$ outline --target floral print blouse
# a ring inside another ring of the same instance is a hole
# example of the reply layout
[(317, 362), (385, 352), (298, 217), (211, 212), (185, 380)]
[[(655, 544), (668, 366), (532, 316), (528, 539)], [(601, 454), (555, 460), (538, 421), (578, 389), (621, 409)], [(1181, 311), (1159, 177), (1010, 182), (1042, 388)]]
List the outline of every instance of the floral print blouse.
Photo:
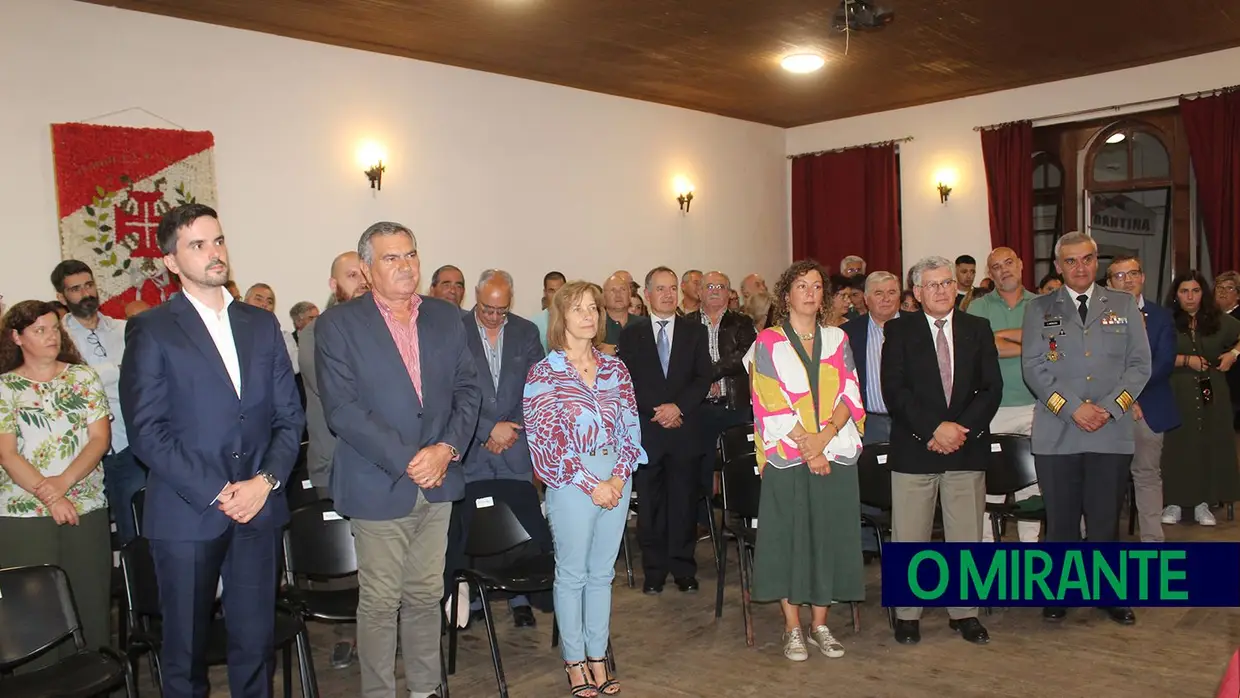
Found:
[[(88, 442), (88, 425), (102, 419), (110, 419), (111, 414), (102, 383), (95, 371), (86, 365), (70, 365), (62, 372), (48, 382), (37, 382), (12, 372), (0, 375), (0, 433), (17, 435), (17, 451), (45, 477), (62, 474)], [(36, 496), (19, 487), (4, 469), (0, 467), (0, 516), (25, 518), (48, 516), (49, 512)], [(103, 486), (103, 468), (97, 467), (65, 493), (80, 515), (107, 507)]]

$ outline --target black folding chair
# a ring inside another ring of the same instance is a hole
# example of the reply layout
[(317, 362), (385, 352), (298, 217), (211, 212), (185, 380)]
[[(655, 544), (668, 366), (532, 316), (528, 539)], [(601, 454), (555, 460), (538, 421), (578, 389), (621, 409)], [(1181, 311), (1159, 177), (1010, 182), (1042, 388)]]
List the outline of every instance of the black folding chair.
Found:
[(1016, 493), (1037, 483), (1037, 477), (1029, 437), (1019, 434), (992, 434), (990, 438), (990, 456), (986, 473), (986, 490), (988, 495), (1005, 497), (1002, 503), (987, 503), (985, 509), (990, 515), (992, 531), (995, 542), (1000, 542), (1007, 521), (1031, 521), (1046, 522), (1045, 507), (1022, 505), (1015, 500)]
[[(50, 565), (0, 569), (0, 696), (7, 698), (90, 698), (104, 696), (123, 686), (129, 698), (137, 698), (137, 690), (129, 663), (109, 647), (104, 646), (95, 651), (88, 650), (67, 576), (61, 568)], [(76, 651), (48, 667), (14, 675), (14, 670), (71, 641)]]
[(292, 512), (289, 523), (283, 534), (283, 547), (286, 602), (304, 619), (330, 623), (356, 623), (359, 590), (356, 585), (338, 589), (318, 589), (308, 588), (307, 582), (322, 582), (357, 577), (357, 562), (351, 523), (336, 512), (332, 500), (321, 499)]
[[(121, 550), (121, 561), (125, 584), (126, 601), (129, 613), (130, 641), (126, 654), (136, 674), (137, 660), (143, 654), (151, 655), (155, 684), (161, 684), (159, 653), (162, 647), (162, 625), (158, 586), (148, 540), (139, 536)], [(274, 647), (282, 653), (283, 690), (284, 698), (292, 698), (292, 656), (295, 647), (299, 656), (299, 667), (303, 698), (319, 698), (306, 627), (298, 616), (280, 601), (275, 610)], [(216, 616), (209, 631), (206, 652), (207, 666), (227, 665), (227, 634), (224, 618)]]
[(742, 600), (742, 613), (747, 646), (754, 647), (754, 634), (752, 624), (750, 585), (753, 566), (753, 553), (756, 543), (756, 527), (759, 510), (761, 483), (756, 458), (751, 447), (746, 455), (742, 447), (739, 454), (728, 448), (725, 442), (724, 457), (721, 475), (721, 490), (723, 513), (721, 524), (724, 534), (719, 539), (715, 617), (720, 618), (722, 614), (727, 552), (727, 540), (729, 536), (736, 542)]
[[(877, 443), (864, 446), (858, 462), (859, 498), (862, 505), (878, 510), (878, 514), (867, 514), (864, 509), (861, 514), (862, 523), (874, 529), (876, 534), (879, 558), (882, 558), (883, 540), (891, 533), (892, 491), (892, 483), (891, 470), (888, 461), (890, 449), (888, 443)], [(893, 607), (887, 607), (889, 625), (894, 628), (895, 612)]]
[[(554, 582), (555, 566), (554, 553), (547, 552), (523, 558), (501, 569), (482, 570), (471, 568), (454, 570), (451, 590), (447, 673), (455, 674), (457, 649), (459, 594), (459, 583), (464, 582), (479, 595), (494, 669), (500, 697), (507, 698), (508, 692), (494, 622), (489, 603), (489, 594), (496, 591), (517, 594), (528, 594), (552, 590)], [(491, 506), (476, 509), (473, 513), (465, 548), (466, 559), (487, 558), (497, 556), (531, 540), (531, 536), (504, 501), (496, 499)], [(553, 645), (559, 637), (553, 628)]]

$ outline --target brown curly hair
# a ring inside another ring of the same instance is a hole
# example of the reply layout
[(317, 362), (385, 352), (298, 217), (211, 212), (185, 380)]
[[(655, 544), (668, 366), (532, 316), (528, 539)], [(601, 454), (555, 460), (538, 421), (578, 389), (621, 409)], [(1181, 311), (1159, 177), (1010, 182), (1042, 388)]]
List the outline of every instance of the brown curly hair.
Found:
[[(10, 372), (20, 367), (24, 362), (24, 355), (21, 348), (14, 340), (14, 332), (19, 334), (32, 325), (40, 318), (48, 314), (56, 314), (55, 306), (49, 302), (34, 300), (26, 300), (13, 305), (5, 314), (0, 325), (0, 374)], [(85, 364), (62, 322), (57, 322), (61, 343), (57, 360), (69, 364)]]
[(771, 315), (771, 327), (782, 323), (788, 316), (788, 307), (787, 298), (794, 282), (798, 279), (813, 271), (818, 272), (823, 284), (823, 298), (817, 313), (817, 322), (819, 326), (827, 326), (832, 318), (832, 306), (830, 299), (834, 292), (830, 280), (830, 276), (824, 267), (813, 259), (795, 262), (782, 273), (775, 286)]

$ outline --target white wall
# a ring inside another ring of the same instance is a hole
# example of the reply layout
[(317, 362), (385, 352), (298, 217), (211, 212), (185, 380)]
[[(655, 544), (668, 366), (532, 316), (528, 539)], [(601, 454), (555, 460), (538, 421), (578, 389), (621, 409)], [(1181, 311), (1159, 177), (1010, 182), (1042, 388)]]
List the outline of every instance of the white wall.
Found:
[[(794, 154), (912, 136), (915, 140), (900, 145), (902, 190), (903, 256), (906, 268), (925, 255), (936, 254), (952, 258), (960, 254), (972, 254), (981, 261), (991, 249), (985, 173), (979, 135), (972, 127), (1048, 116), (1139, 101), (1166, 98), (1240, 83), (1240, 48), (1153, 65), (893, 111), (804, 126), (787, 131), (787, 154)], [(956, 171), (956, 182), (946, 206), (940, 203), (936, 187), (936, 174), (944, 169)]]
[[(450, 262), (464, 269), (470, 289), (484, 267), (503, 267), (517, 278), (517, 312), (537, 311), (543, 273), (551, 269), (600, 282), (613, 270), (626, 267), (639, 277), (653, 265), (723, 269), (738, 284), (742, 275), (756, 270), (770, 277), (783, 269), (791, 252), (786, 228), (785, 133), (779, 129), (685, 110), (455, 68), (63, 0), (0, 0), (0, 267), (0, 291), (8, 301), (53, 297), (48, 275), (60, 257), (49, 125), (139, 106), (187, 128), (214, 132), (219, 208), (240, 287), (262, 280), (276, 288), (281, 320), (288, 327), (287, 308), (300, 299), (324, 303), (329, 262), (339, 252), (354, 247), (361, 231), (376, 220), (400, 220), (419, 236), (425, 289), (434, 267)], [(382, 191), (373, 196), (356, 160), (357, 147), (368, 139), (380, 142), (388, 154)], [(687, 217), (680, 214), (671, 187), (677, 174), (694, 182), (698, 194)], [(160, 121), (132, 111), (94, 124), (167, 127)]]

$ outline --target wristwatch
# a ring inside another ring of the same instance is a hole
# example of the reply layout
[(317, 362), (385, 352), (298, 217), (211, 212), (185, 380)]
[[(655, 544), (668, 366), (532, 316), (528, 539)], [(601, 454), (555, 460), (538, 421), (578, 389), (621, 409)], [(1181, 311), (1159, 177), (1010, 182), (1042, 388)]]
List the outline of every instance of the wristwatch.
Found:
[(460, 457), (458, 450), (453, 446), (446, 442), (440, 442), (440, 445), (444, 445), (449, 449), (450, 453), (450, 460), (454, 462), (458, 461)]
[(1230, 355), (1231, 353), (1235, 358), (1240, 359), (1240, 349), (1234, 348), (1229, 351)]
[(256, 474), (263, 479), (268, 484), (272, 491), (278, 488), (280, 484), (279, 480), (274, 477), (275, 476), (265, 471), (261, 471)]

